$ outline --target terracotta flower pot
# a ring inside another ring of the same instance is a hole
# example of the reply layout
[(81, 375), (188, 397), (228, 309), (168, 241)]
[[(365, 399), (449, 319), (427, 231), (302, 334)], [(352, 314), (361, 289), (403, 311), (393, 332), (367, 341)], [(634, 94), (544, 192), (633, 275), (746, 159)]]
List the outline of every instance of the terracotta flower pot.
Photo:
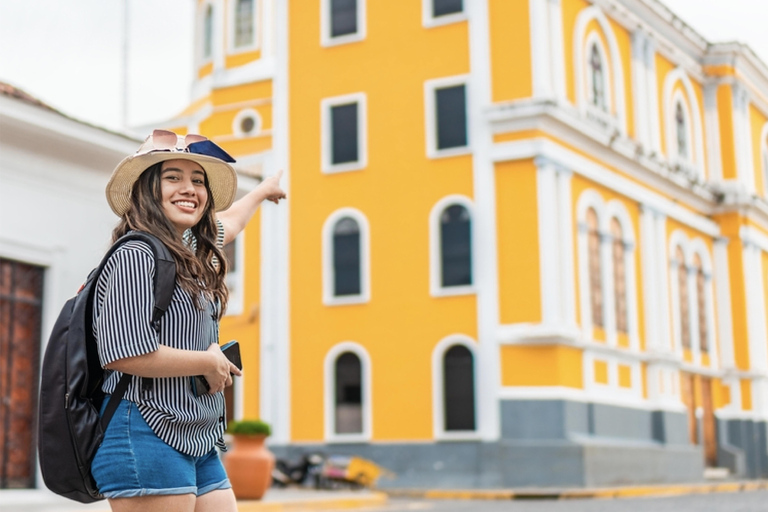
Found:
[(265, 435), (255, 435), (233, 434), (233, 445), (224, 456), (223, 463), (231, 483), (236, 499), (260, 499), (271, 485), (273, 468), (275, 463), (275, 457), (264, 444)]

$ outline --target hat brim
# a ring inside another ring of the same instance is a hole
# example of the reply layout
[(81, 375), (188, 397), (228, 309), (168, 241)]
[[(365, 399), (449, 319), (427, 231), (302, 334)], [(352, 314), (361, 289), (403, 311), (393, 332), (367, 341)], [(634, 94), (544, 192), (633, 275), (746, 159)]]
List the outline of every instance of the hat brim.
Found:
[(106, 194), (107, 200), (113, 212), (121, 217), (129, 208), (133, 185), (140, 175), (150, 167), (158, 163), (169, 160), (188, 160), (198, 163), (205, 171), (216, 211), (226, 210), (232, 203), (235, 197), (237, 188), (237, 175), (235, 169), (229, 164), (217, 158), (199, 154), (177, 151), (167, 151), (160, 150), (136, 155), (128, 156), (117, 165), (106, 187)]

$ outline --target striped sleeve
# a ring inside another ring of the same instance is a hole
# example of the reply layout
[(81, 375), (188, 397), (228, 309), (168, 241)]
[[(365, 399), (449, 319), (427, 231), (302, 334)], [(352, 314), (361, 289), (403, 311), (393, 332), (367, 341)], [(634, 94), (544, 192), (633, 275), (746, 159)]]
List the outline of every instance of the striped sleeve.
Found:
[(154, 305), (153, 284), (152, 280), (155, 270), (155, 263), (150, 249), (141, 242), (125, 244), (111, 256), (97, 284), (100, 295), (101, 306), (94, 322), (94, 330), (98, 344), (98, 349), (101, 365), (105, 366), (117, 360), (142, 355), (158, 350), (158, 333), (150, 324)]

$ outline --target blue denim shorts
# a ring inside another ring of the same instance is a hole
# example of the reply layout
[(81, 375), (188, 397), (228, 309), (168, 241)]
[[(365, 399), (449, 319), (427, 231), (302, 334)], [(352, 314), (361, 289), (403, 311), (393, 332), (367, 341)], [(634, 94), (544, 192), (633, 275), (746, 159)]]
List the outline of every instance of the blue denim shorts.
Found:
[[(218, 489), (227, 489), (231, 486), (215, 448), (202, 457), (193, 457), (182, 453), (167, 444), (155, 434), (143, 418), (136, 405), (128, 400), (122, 400), (109, 424), (103, 440), (92, 463), (91, 471), (101, 493), (108, 498), (126, 498), (140, 496), (194, 494), (199, 496)], [(108, 400), (105, 399), (102, 414)]]

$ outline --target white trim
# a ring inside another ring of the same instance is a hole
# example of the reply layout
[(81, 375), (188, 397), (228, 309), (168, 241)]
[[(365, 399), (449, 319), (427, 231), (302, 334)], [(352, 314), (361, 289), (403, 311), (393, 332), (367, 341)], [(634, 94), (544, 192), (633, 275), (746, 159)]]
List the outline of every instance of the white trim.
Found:
[(446, 15), (435, 17), (432, 15), (433, 9), (433, 4), (434, 0), (422, 0), (422, 25), (426, 28), (431, 28), (464, 21), (468, 19), (467, 8), (463, 5), (462, 11)]
[[(440, 199), (431, 209), (429, 217), (429, 246), (430, 268), (430, 296), (438, 297), (475, 294), (477, 290), (475, 284), (476, 280), (475, 243), (475, 221), (474, 206), (471, 199), (463, 195), (453, 194)], [(470, 239), (471, 271), (472, 283), (468, 285), (442, 287), (442, 260), (440, 230), (440, 218), (444, 210), (453, 205), (459, 205), (467, 209), (470, 219)]]
[(528, 0), (530, 35), (532, 87), (533, 97), (549, 98), (552, 94), (552, 71), (550, 65), (550, 39), (547, 0)]
[(756, 186), (754, 172), (754, 156), (752, 150), (752, 129), (749, 111), (749, 97), (747, 92), (743, 86), (739, 82), (732, 84), (733, 113), (733, 131), (737, 173), (738, 180), (744, 185), (748, 194), (752, 194), (756, 192)]
[(714, 276), (717, 294), (718, 332), (719, 342), (718, 346), (722, 364), (724, 368), (736, 368), (734, 349), (732, 309), (730, 292), (731, 288), (730, 282), (728, 254), (728, 239), (719, 238), (714, 241)]
[[(627, 310), (627, 333), (630, 343), (630, 347), (634, 350), (640, 350), (639, 335), (637, 296), (638, 292), (637, 288), (636, 257), (636, 250), (637, 246), (634, 231), (634, 225), (625, 205), (620, 200), (609, 200), (606, 206), (607, 222), (614, 218), (619, 222), (622, 232), (622, 242), (624, 246), (625, 289), (626, 295), (625, 299)], [(611, 299), (615, 301), (615, 284), (613, 280), (614, 271), (613, 266), (612, 248), (609, 268), (611, 279)], [(617, 320), (615, 316), (615, 302), (611, 308), (614, 317), (612, 326), (613, 334), (617, 337)], [(610, 243), (614, 242), (610, 233), (610, 225), (606, 225), (606, 231)]]
[[(579, 280), (579, 288), (582, 334), (585, 339), (593, 339), (592, 306), (589, 261), (588, 228), (586, 221), (586, 214), (589, 209), (593, 209), (597, 215), (598, 229), (600, 229), (601, 219), (605, 217), (604, 207), (602, 197), (595, 189), (586, 189), (579, 197), (576, 208)], [(601, 260), (600, 264), (601, 270), (604, 268), (601, 251), (600, 256)], [(607, 301), (603, 300), (604, 308)]]
[(477, 367), (483, 369), (482, 374), (476, 376), (477, 388), (477, 411), (479, 432), (483, 441), (494, 441), (500, 438), (500, 410), (497, 394), (501, 381), (499, 346), (495, 333), (499, 323), (498, 254), (495, 167), (490, 157), (492, 148), (492, 125), (488, 121), (485, 106), (492, 104), (490, 51), (488, 2), (471, 1), (465, 3), (469, 21), (469, 49), (471, 74), (468, 95), (468, 130), (473, 146), (478, 150), (472, 153), (472, 180), (475, 204), (473, 238), (473, 258), (476, 274), (473, 279), (477, 286), (476, 303), (478, 352)]
[[(461, 334), (452, 334), (439, 341), (432, 352), (432, 389), (433, 435), (436, 440), (479, 440), (481, 431), (480, 424), (481, 417), (478, 413), (478, 379), (477, 342), (468, 336)], [(443, 362), (446, 351), (456, 345), (464, 346), (470, 351), (473, 361), (474, 396), (475, 412), (475, 430), (469, 431), (446, 431), (444, 423), (445, 408)]]
[[(370, 357), (365, 348), (356, 342), (346, 341), (334, 345), (327, 353), (324, 360), (324, 434), (326, 442), (368, 442), (372, 437), (372, 365)], [(351, 352), (359, 358), (361, 366), (362, 433), (356, 434), (339, 434), (335, 432), (335, 363), (338, 357), (346, 352)]]
[[(291, 341), (290, 274), (289, 270), (290, 254), (290, 203), (275, 206), (267, 202), (261, 206), (260, 229), (260, 247), (261, 255), (259, 269), (261, 282), (259, 300), (260, 309), (259, 358), (259, 416), (272, 424), (272, 435), (269, 439), (276, 444), (288, 444), (291, 440)], [(282, 121), (274, 126), (271, 152), (267, 152), (262, 167), (264, 177), (272, 175), (279, 169), (285, 170), (281, 185), (290, 197), (291, 190), (290, 141), (290, 123), (288, 95), (290, 78), (288, 70), (288, 2), (278, 1), (274, 3), (275, 42), (274, 49), (273, 116)]]
[[(370, 229), (368, 221), (364, 214), (355, 208), (346, 207), (334, 211), (325, 221), (322, 228), (322, 269), (323, 295), (322, 300), (324, 305), (330, 306), (368, 303), (371, 298), (370, 251)], [(357, 222), (359, 230), (360, 242), (360, 283), (361, 289), (359, 295), (339, 296), (334, 296), (333, 245), (333, 228), (338, 221), (346, 217), (351, 218)]]
[[(607, 52), (603, 44), (602, 39), (596, 31), (590, 31), (584, 43), (586, 63), (586, 89), (584, 93), (586, 101), (585, 109), (596, 110), (600, 115), (605, 114), (610, 117), (613, 109), (614, 96), (611, 89), (611, 62), (608, 57)], [(592, 92), (594, 88), (594, 80), (591, 65), (591, 61), (592, 47), (597, 48), (602, 67), (604, 98), (604, 109), (594, 103)]]
[(235, 54), (258, 50), (260, 47), (261, 25), (259, 22), (261, 18), (262, 0), (253, 0), (252, 24), (253, 36), (253, 41), (249, 44), (240, 46), (236, 46), (237, 8), (239, 0), (228, 0), (228, 38), (228, 50), (230, 54)]
[(492, 151), (491, 157), (494, 162), (532, 158), (542, 155), (586, 178), (597, 182), (630, 200), (644, 204), (704, 234), (715, 237), (720, 235), (720, 226), (705, 216), (694, 213), (680, 205), (650, 190), (637, 186), (637, 183), (610, 171), (601, 165), (546, 138), (536, 138), (496, 144)]
[(760, 139), (761, 174), (762, 172), (763, 188), (762, 193), (764, 198), (768, 198), (768, 122), (766, 122), (761, 129)]
[(721, 143), (721, 137), (717, 97), (717, 90), (719, 85), (715, 83), (705, 84), (704, 93), (705, 122), (707, 159), (710, 180), (717, 181), (723, 179), (722, 166)]
[[(367, 142), (368, 135), (367, 124), (367, 97), (366, 93), (361, 92), (321, 99), (321, 169), (323, 173), (333, 173), (360, 170), (368, 166)], [(333, 147), (333, 138), (331, 108), (350, 104), (357, 104), (357, 137), (358, 161), (332, 164)]]
[(764, 275), (762, 261), (762, 253), (759, 247), (745, 240), (743, 249), (744, 281), (746, 296), (747, 334), (747, 341), (750, 365), (751, 370), (761, 372), (768, 372), (768, 347), (766, 347), (767, 337), (765, 318), (765, 292)]
[[(217, 24), (217, 4), (216, 0), (204, 0), (200, 3), (196, 12), (197, 16), (197, 23), (196, 23), (198, 34), (195, 55), (196, 76), (198, 70), (202, 67), (214, 61), (216, 52)], [(207, 11), (210, 6), (211, 12), (211, 53), (208, 57), (204, 55), (206, 32), (206, 19)]]
[(321, 46), (328, 47), (361, 41), (366, 38), (366, 4), (367, 0), (355, 0), (357, 4), (356, 12), (357, 16), (356, 26), (357, 32), (335, 37), (331, 37), (331, 0), (321, 0), (320, 2)]
[[(704, 142), (701, 113), (698, 99), (689, 77), (682, 68), (678, 67), (667, 74), (664, 80), (663, 90), (664, 106), (664, 119), (666, 134), (666, 146), (667, 157), (672, 164), (678, 164), (685, 168), (686, 164), (693, 165), (692, 171), (702, 182), (706, 178), (704, 151)], [(690, 122), (689, 133), (692, 131), (690, 154), (687, 159), (681, 159), (677, 152), (675, 112), (677, 100), (681, 102), (684, 112)], [(678, 81), (683, 85), (684, 96), (679, 90), (675, 90), (675, 86)]]
[[(247, 108), (238, 112), (235, 116), (232, 123), (232, 131), (236, 138), (256, 137), (262, 134), (263, 128), (263, 122), (261, 117), (257, 111), (251, 108)], [(249, 132), (244, 132), (241, 127), (242, 120), (248, 117), (254, 118), (254, 128)]]
[(600, 404), (642, 410), (664, 410), (672, 412), (684, 412), (684, 408), (670, 404), (663, 404), (651, 403), (646, 400), (628, 400), (626, 396), (591, 394), (583, 389), (560, 386), (519, 386), (514, 387), (504, 387), (500, 388), (498, 396), (500, 400), (564, 400), (576, 402)]
[[(470, 96), (472, 92), (470, 88), (470, 75), (459, 75), (448, 77), (428, 80), (424, 82), (425, 114), (426, 144), (426, 153), (428, 158), (433, 159), (468, 154), (472, 152), (472, 139), (469, 116), (470, 112)], [(436, 90), (464, 84), (465, 90), (465, 109), (467, 121), (466, 128), (467, 145), (443, 149), (437, 149), (437, 129)]]
[[(603, 399), (628, 405), (634, 403), (640, 406), (645, 402), (643, 395), (643, 386), (642, 365), (640, 361), (618, 355), (610, 355), (603, 352), (595, 353), (588, 349), (583, 352), (583, 360), (584, 390), (591, 399)], [(606, 384), (596, 382), (594, 374), (594, 364), (596, 360), (607, 364), (608, 380)], [(631, 387), (627, 388), (620, 386), (619, 377), (619, 366), (626, 366), (630, 368)]]
[[(615, 119), (615, 128), (622, 134), (626, 134), (627, 130), (626, 121), (626, 109), (624, 87), (623, 65), (617, 40), (608, 20), (598, 6), (594, 5), (582, 10), (576, 19), (574, 33), (574, 66), (576, 89), (576, 102), (583, 114), (588, 115), (589, 100), (585, 86), (587, 82), (585, 75), (588, 69), (588, 59), (585, 55), (585, 50), (590, 41), (587, 37), (587, 28), (592, 20), (596, 20), (608, 44), (608, 52), (610, 56), (610, 61), (606, 63), (605, 75), (610, 85), (606, 90), (606, 94), (612, 94), (613, 102), (608, 103), (609, 116)], [(602, 40), (598, 46), (602, 49)]]
[(241, 231), (231, 243), (235, 243), (235, 263), (236, 271), (228, 271), (226, 277), (226, 284), (229, 291), (229, 298), (227, 306), (226, 316), (236, 316), (242, 314), (244, 309), (245, 277), (245, 231)]

